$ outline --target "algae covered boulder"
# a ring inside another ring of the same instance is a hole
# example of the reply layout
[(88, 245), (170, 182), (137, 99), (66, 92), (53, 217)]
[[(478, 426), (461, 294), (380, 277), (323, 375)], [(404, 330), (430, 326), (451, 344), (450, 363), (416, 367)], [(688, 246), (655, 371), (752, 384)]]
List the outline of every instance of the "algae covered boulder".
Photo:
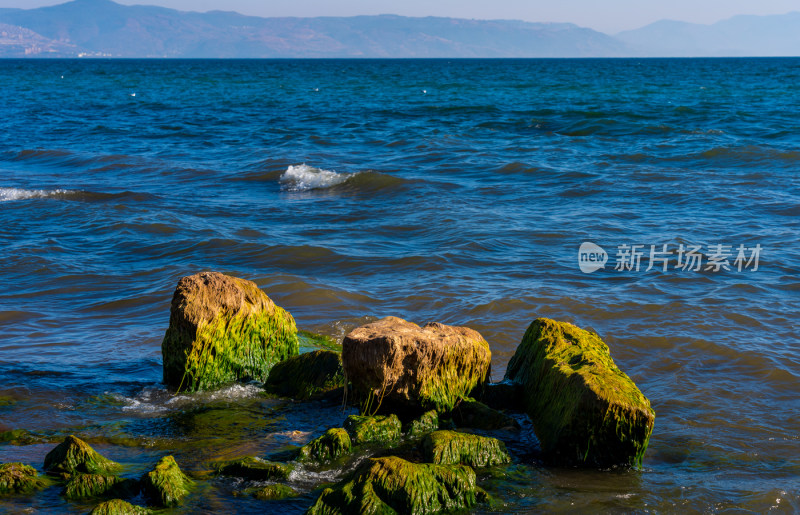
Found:
[(340, 353), (328, 350), (317, 350), (292, 357), (273, 366), (266, 381), (265, 386), (267, 391), (275, 394), (303, 400), (323, 395), (343, 387), (345, 383), (344, 372)]
[(439, 427), (439, 420), (438, 413), (434, 410), (430, 410), (408, 424), (406, 431), (407, 434), (412, 437), (416, 437), (423, 436), (438, 429)]
[(353, 444), (358, 445), (371, 442), (386, 443), (391, 442), (400, 438), (402, 431), (402, 425), (399, 419), (396, 415), (381, 416), (373, 416), (351, 415), (344, 421), (344, 428), (350, 436)]
[(572, 324), (541, 318), (532, 321), (507, 369), (506, 378), (520, 384), (523, 388), (525, 405), (546, 458), (555, 463), (603, 467), (618, 465), (640, 467), (653, 428), (655, 415), (650, 403), (629, 377), (614, 364), (608, 347), (596, 334), (580, 329)]
[(179, 505), (184, 497), (188, 494), (194, 482), (182, 472), (172, 456), (164, 456), (156, 465), (154, 469), (144, 475), (141, 480), (142, 488), (145, 495), (152, 504), (163, 507), (173, 507)]
[(280, 484), (272, 484), (264, 486), (248, 489), (245, 493), (259, 500), (279, 500), (299, 496), (298, 492), (286, 485)]
[(356, 393), (364, 398), (365, 409), (389, 403), (395, 408), (421, 412), (431, 409), (448, 411), (480, 382), (486, 381), (491, 361), (489, 345), (479, 333), (469, 328), (430, 323), (423, 327), (396, 317), (388, 317), (355, 329), (344, 338), (342, 356), (345, 371)]
[(74, 436), (70, 435), (60, 444), (45, 456), (44, 470), (51, 474), (72, 474), (77, 473), (100, 474), (113, 474), (121, 470), (121, 465), (102, 456), (84, 441)]
[(206, 272), (180, 278), (172, 300), (169, 326), (162, 342), (164, 382), (181, 390), (192, 391), (207, 389), (232, 381), (253, 379), (265, 381), (273, 364), (298, 354), (297, 329), (293, 318), (289, 313), (274, 304), (264, 292), (253, 282), (213, 272)]
[(80, 499), (93, 497), (97, 497), (113, 493), (118, 495), (124, 487), (129, 481), (113, 475), (89, 474), (78, 473), (71, 476), (64, 487), (63, 494), (67, 499)]
[(151, 511), (143, 507), (131, 504), (121, 499), (113, 499), (98, 505), (91, 511), (89, 515), (148, 515), (152, 513)]
[(433, 432), (425, 437), (422, 444), (425, 461), (430, 463), (441, 464), (462, 464), (474, 467), (484, 467), (510, 463), (511, 459), (506, 450), (504, 443), (494, 438), (446, 430)]
[(327, 462), (335, 459), (351, 451), (352, 444), (351, 439), (347, 431), (342, 428), (332, 428), (327, 430), (324, 434), (308, 443), (300, 449), (300, 460), (304, 461)]
[(486, 494), (476, 484), (476, 474), (471, 468), (463, 465), (414, 464), (397, 457), (369, 458), (352, 476), (332, 488), (325, 489), (315, 503), (306, 513), (310, 515), (377, 513), (386, 514), (404, 514), (422, 515), (467, 509), (486, 499)]
[(30, 493), (43, 488), (47, 486), (47, 482), (39, 476), (35, 468), (24, 464), (23, 463), (7, 463), (0, 465), (0, 495), (17, 494), (23, 494)]
[(218, 469), (219, 474), (228, 476), (232, 476), (255, 480), (284, 480), (288, 478), (292, 469), (289, 465), (283, 463), (267, 461), (257, 457), (248, 457), (221, 465)]

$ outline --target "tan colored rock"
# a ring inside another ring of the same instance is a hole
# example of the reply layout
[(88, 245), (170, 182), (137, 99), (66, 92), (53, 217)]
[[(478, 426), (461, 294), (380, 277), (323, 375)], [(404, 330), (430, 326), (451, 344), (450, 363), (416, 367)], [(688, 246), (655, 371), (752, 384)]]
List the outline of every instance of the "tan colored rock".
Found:
[(355, 329), (343, 340), (342, 360), (347, 377), (358, 394), (365, 398), (364, 410), (374, 409), (383, 402), (419, 410), (434, 409), (448, 411), (475, 386), (486, 379), (490, 368), (491, 354), (488, 343), (478, 332), (469, 328), (449, 326), (438, 323), (429, 323), (423, 327), (396, 317), (388, 317)]

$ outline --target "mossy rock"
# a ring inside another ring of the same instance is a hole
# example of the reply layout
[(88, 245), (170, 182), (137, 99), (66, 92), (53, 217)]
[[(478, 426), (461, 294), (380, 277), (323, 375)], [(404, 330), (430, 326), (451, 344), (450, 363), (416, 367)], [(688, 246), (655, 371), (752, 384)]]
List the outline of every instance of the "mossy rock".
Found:
[(295, 321), (289, 313), (278, 306), (253, 282), (213, 272), (205, 272), (181, 278), (172, 299), (170, 322), (162, 343), (164, 382), (181, 390), (195, 391), (213, 388), (229, 382), (254, 379), (262, 382), (266, 381), (270, 370), (274, 364), (298, 354), (298, 341)]
[(145, 495), (152, 504), (162, 507), (173, 507), (179, 505), (184, 497), (188, 495), (194, 483), (189, 477), (184, 474), (172, 456), (164, 456), (153, 469), (142, 477), (141, 484)]
[(27, 444), (32, 443), (36, 441), (36, 437), (32, 435), (29, 431), (22, 429), (17, 429), (1, 432), (0, 433), (0, 443)]
[(280, 500), (295, 497), (299, 495), (294, 489), (286, 485), (277, 483), (261, 487), (252, 488), (245, 491), (246, 494), (259, 500)]
[(342, 346), (334, 337), (320, 334), (305, 330), (298, 330), (298, 337), (300, 352), (307, 352), (321, 349), (334, 351), (341, 354)]
[(379, 443), (386, 443), (394, 441), (400, 438), (402, 431), (402, 425), (398, 417), (394, 414), (383, 416), (374, 416), (352, 415), (348, 416), (344, 423), (344, 428), (350, 436), (353, 444), (358, 445), (374, 442)]
[(362, 412), (374, 412), (379, 406), (388, 406), (388, 412), (416, 416), (431, 409), (443, 412), (449, 411), (474, 388), (489, 376), (491, 353), (488, 343), (478, 332), (469, 328), (450, 326), (438, 323), (429, 323), (422, 327), (397, 317), (387, 317), (352, 330), (343, 340), (342, 360), (348, 379), (352, 383), (354, 396), (362, 405)]
[(604, 468), (617, 465), (640, 467), (654, 424), (655, 414), (648, 400), (629, 377), (616, 366), (610, 355), (609, 348), (597, 335), (568, 323), (541, 318), (533, 321), (507, 367), (506, 378), (522, 385), (526, 407), (546, 460), (557, 464), (590, 466)]
[(84, 474), (80, 473), (71, 475), (64, 487), (62, 494), (68, 499), (72, 500), (104, 496), (127, 496), (127, 494), (135, 494), (138, 489), (138, 484), (135, 480), (124, 479), (114, 475)]
[(347, 431), (342, 428), (332, 428), (327, 430), (324, 434), (308, 443), (299, 450), (299, 459), (302, 461), (310, 461), (322, 463), (331, 461), (350, 452), (352, 447), (352, 441)]
[(486, 500), (486, 493), (476, 486), (476, 474), (470, 467), (459, 465), (414, 464), (397, 457), (369, 458), (352, 476), (332, 488), (325, 489), (315, 503), (306, 513), (310, 515), (349, 514), (397, 514), (424, 515), (472, 508), (479, 502)]
[(438, 413), (434, 410), (430, 410), (422, 415), (422, 416), (410, 422), (405, 431), (408, 436), (415, 437), (420, 437), (437, 430), (439, 427), (439, 418)]
[(114, 499), (102, 503), (94, 508), (89, 515), (149, 515), (152, 513), (149, 509), (139, 506), (131, 504), (121, 499)]
[(48, 481), (40, 476), (35, 468), (18, 462), (13, 462), (0, 465), (0, 495), (27, 494), (42, 489), (49, 485)]
[(345, 385), (345, 377), (340, 354), (329, 350), (319, 350), (292, 357), (273, 366), (264, 387), (268, 392), (301, 400), (305, 400), (326, 394), (341, 388)]
[(16, 398), (10, 396), (4, 395), (0, 395), (0, 408), (12, 406), (18, 402)]
[(84, 441), (74, 436), (70, 435), (60, 444), (46, 455), (44, 463), (44, 469), (47, 473), (56, 475), (81, 473), (107, 475), (116, 473), (123, 467), (119, 464), (102, 456)]
[(480, 402), (473, 399), (463, 399), (450, 414), (454, 422), (460, 427), (466, 427), (485, 430), (496, 430), (510, 428), (519, 428), (519, 424), (512, 418), (499, 411), (495, 410)]
[(440, 464), (462, 464), (474, 467), (486, 467), (512, 462), (504, 443), (494, 438), (446, 430), (432, 432), (424, 438), (422, 444), (425, 462)]
[(218, 468), (218, 473), (226, 476), (231, 476), (255, 480), (287, 480), (293, 468), (286, 464), (282, 463), (267, 461), (257, 457), (247, 457), (242, 459), (220, 465)]

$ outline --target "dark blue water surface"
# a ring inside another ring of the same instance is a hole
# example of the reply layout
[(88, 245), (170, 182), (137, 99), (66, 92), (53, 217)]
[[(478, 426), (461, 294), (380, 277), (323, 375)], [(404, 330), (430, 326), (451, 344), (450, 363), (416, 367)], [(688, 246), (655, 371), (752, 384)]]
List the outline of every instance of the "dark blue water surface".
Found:
[[(800, 511), (800, 152), (800, 59), (177, 61), (0, 60), (0, 431), (23, 428), (28, 436), (0, 444), (0, 462), (25, 461), (40, 468), (45, 454), (66, 434), (80, 434), (136, 476), (168, 452), (199, 478), (213, 459), (263, 453), (308, 441), (343, 418), (338, 407), (298, 405), (263, 396), (256, 384), (175, 398), (161, 386), (161, 339), (167, 326), (172, 292), (179, 277), (208, 269), (252, 279), (295, 317), (300, 327), (340, 338), (356, 325), (388, 315), (474, 327), (492, 344), (494, 379), (500, 379), (529, 322), (542, 315), (596, 330), (611, 347), (612, 356), (650, 399), (658, 417), (642, 471), (617, 472), (547, 468), (522, 457), (505, 479), (478, 475), (496, 500), (487, 511), (585, 510), (640, 511)], [(301, 512), (314, 500), (318, 483), (336, 476), (302, 470), (290, 480), (303, 497), (271, 505), (231, 495), (237, 486), (215, 479), (204, 482), (183, 508), (183, 512)], [(36, 497), (0, 500), (0, 511), (34, 507), (41, 513), (85, 512), (92, 505), (66, 502), (52, 489)], [(590, 274), (580, 271), (577, 249), (591, 241), (609, 253), (606, 267)], [(616, 270), (624, 245), (643, 245), (640, 269)], [(678, 268), (680, 245), (704, 259), (699, 271)], [(648, 255), (665, 245), (670, 253), (666, 271)], [(736, 262), (739, 246), (749, 259), (751, 263)], [(714, 260), (726, 262), (729, 270), (708, 267)]]

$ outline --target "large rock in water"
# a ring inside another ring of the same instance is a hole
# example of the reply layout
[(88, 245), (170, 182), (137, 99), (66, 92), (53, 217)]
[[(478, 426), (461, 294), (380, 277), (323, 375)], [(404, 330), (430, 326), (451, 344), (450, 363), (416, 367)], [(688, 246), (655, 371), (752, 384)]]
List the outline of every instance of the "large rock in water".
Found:
[(653, 428), (655, 415), (649, 401), (640, 391), (631, 379), (614, 364), (607, 346), (596, 334), (580, 329), (572, 324), (541, 318), (533, 321), (527, 330), (520, 345), (508, 365), (506, 378), (521, 384), (525, 394), (525, 405), (546, 458), (555, 463), (604, 467), (619, 465), (640, 467)]
[(297, 329), (293, 318), (288, 312), (277, 306), (253, 282), (213, 272), (205, 272), (181, 278), (174, 294), (171, 307), (170, 322), (162, 344), (164, 382), (181, 390), (194, 391), (211, 388), (232, 381), (254, 379), (264, 382), (274, 364), (298, 353)]
[(448, 411), (480, 382), (487, 379), (491, 361), (489, 345), (477, 331), (464, 327), (455, 327), (431, 322), (423, 327), (396, 317), (387, 317), (378, 321), (356, 328), (344, 338), (342, 356), (345, 372), (357, 393), (366, 397), (365, 409), (373, 409), (380, 404), (386, 403), (420, 412), (430, 409)]

